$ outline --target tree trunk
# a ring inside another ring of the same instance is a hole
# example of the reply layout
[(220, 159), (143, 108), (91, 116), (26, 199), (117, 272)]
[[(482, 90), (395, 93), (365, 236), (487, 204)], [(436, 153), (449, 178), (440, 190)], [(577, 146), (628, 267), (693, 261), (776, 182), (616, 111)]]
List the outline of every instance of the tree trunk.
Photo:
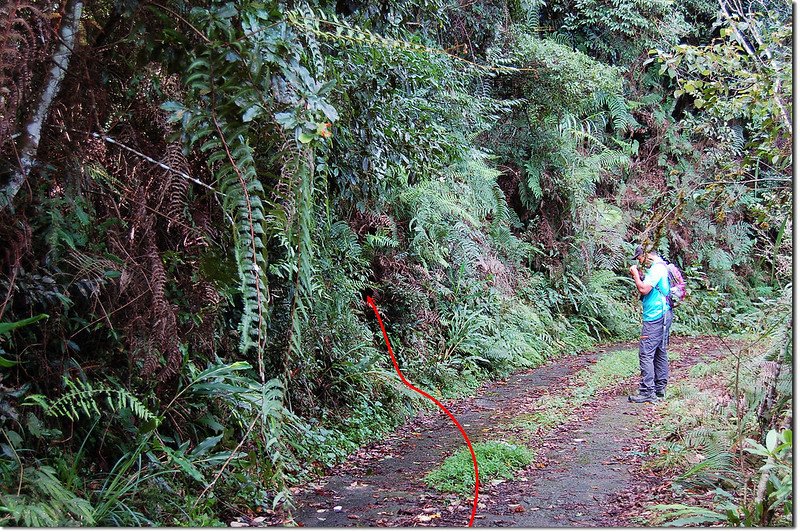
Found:
[(41, 136), (42, 127), (52, 104), (60, 89), (62, 81), (68, 68), (76, 38), (84, 4), (84, 0), (69, 0), (65, 12), (65, 18), (59, 34), (60, 44), (51, 59), (52, 65), (45, 79), (45, 84), (40, 96), (33, 115), (24, 128), (19, 154), (19, 167), (13, 172), (9, 181), (5, 187), (0, 193), (0, 209), (11, 207), (14, 198), (21, 188), (35, 162)]

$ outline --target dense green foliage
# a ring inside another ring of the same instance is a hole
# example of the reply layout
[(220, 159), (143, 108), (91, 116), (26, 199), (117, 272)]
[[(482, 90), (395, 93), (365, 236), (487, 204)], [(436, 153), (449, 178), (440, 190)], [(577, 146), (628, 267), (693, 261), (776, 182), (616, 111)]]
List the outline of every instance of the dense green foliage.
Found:
[[(466, 394), (484, 379), (541, 363), (557, 353), (581, 351), (600, 339), (636, 337), (639, 311), (625, 268), (634, 240), (659, 251), (685, 269), (692, 293), (676, 318), (675, 332), (723, 332), (775, 318), (777, 296), (791, 280), (791, 40), (791, 4), (772, 0), (744, 13), (703, 0), (660, 1), (531, 0), (445, 4), (442, 0), (274, 2), (224, 1), (145, 3), (109, 0), (86, 5), (64, 84), (48, 114), (34, 169), (0, 216), (0, 475), (0, 523), (26, 525), (213, 525), (239, 507), (291, 506), (289, 486), (393, 427), (421, 404), (396, 379), (364, 297), (372, 294), (383, 314), (400, 363), (410, 380), (442, 396)], [(15, 155), (45, 84), (61, 12), (79, 0), (45, 3), (13, 0), (0, 9), (7, 35), (0, 38), (0, 187), (19, 165)], [(762, 431), (780, 424), (792, 402), (771, 403)], [(781, 384), (792, 369), (784, 363), (773, 380)]]

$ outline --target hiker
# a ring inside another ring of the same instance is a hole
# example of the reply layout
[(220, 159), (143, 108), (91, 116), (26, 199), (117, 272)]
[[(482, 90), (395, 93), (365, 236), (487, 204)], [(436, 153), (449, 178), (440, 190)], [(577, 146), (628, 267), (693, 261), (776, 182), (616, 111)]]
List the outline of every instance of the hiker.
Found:
[(670, 287), (667, 264), (660, 256), (653, 252), (645, 253), (641, 245), (636, 247), (633, 259), (638, 261), (643, 268), (647, 268), (646, 275), (642, 278), (638, 267), (634, 265), (630, 267), (630, 272), (641, 298), (643, 307), (643, 322), (639, 350), (641, 380), (638, 394), (628, 397), (628, 401), (637, 403), (654, 402), (664, 397), (668, 378), (668, 367), (667, 348), (673, 316), (668, 298)]

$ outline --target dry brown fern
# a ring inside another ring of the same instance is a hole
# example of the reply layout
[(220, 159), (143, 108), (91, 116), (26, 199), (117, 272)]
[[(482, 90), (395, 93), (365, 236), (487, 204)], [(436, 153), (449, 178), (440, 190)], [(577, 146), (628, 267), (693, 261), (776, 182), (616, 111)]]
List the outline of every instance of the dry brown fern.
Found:
[[(94, 221), (115, 220), (92, 235), (104, 240), (58, 258), (65, 285), (80, 283), (90, 301), (82, 301), (79, 311), (98, 323), (105, 322), (122, 336), (127, 355), (109, 349), (108, 367), (103, 368), (148, 386), (155, 384), (169, 386), (182, 365), (181, 344), (186, 343), (193, 352), (214, 353), (219, 315), (226, 304), (212, 284), (198, 275), (199, 257), (210, 245), (222, 245), (227, 235), (217, 199), (202, 188), (156, 165), (154, 160), (206, 182), (212, 180), (203, 158), (195, 153), (185, 157), (179, 144), (169, 141), (172, 129), (159, 105), (165, 99), (182, 100), (180, 75), (166, 75), (159, 64), (147, 65), (144, 80), (132, 80), (134, 61), (121, 60), (127, 29), (124, 24), (116, 26), (99, 5), (88, 5), (86, 19), (95, 22), (81, 27), (81, 37), (76, 43), (67, 76), (49, 112), (36, 159), (66, 171), (39, 176), (39, 183), (48, 187), (51, 198), (63, 193), (68, 182), (91, 208), (86, 210)], [(48, 4), (32, 0), (0, 0), (0, 149), (10, 165), (16, 164), (12, 142), (30, 111), (37, 86), (44, 76), (57, 41), (59, 18)], [(26, 196), (13, 220), (0, 217), (0, 315), (20, 261), (29, 260), (33, 254), (27, 214)], [(180, 311), (192, 314), (196, 319), (179, 323), (174, 289), (193, 296), (181, 302)], [(117, 102), (121, 88), (137, 91), (122, 110)], [(60, 333), (69, 338), (73, 331), (47, 330), (53, 344)], [(89, 345), (76, 358), (81, 364), (97, 346)], [(137, 151), (138, 155), (106, 140), (106, 136)], [(77, 343), (94, 341), (88, 332)], [(105, 260), (103, 252), (120, 259)], [(167, 258), (179, 256), (178, 266)], [(119, 276), (107, 275), (109, 271), (120, 271)]]
[[(134, 372), (138, 366), (139, 378), (163, 382), (178, 372), (182, 358), (178, 347), (181, 336), (177, 323), (177, 310), (169, 301), (167, 295), (168, 277), (161, 254), (167, 249), (179, 249), (183, 237), (169, 239), (168, 222), (169, 216), (164, 211), (169, 203), (169, 189), (162, 186), (170, 183), (163, 170), (137, 158), (124, 150), (108, 147), (102, 165), (107, 173), (124, 187), (116, 191), (120, 195), (114, 206), (127, 226), (125, 232), (110, 235), (109, 247), (125, 261), (120, 282), (119, 301), (113, 302), (120, 311), (115, 313), (113, 321), (123, 331), (132, 361), (130, 367)], [(124, 130), (117, 136), (139, 148), (137, 135), (133, 132)]]
[(23, 105), (25, 96), (29, 94), (37, 65), (41, 63), (51, 38), (51, 18), (30, 2), (15, 0), (0, 3), (0, 146), (4, 146), (9, 139), (19, 128), (17, 119)]

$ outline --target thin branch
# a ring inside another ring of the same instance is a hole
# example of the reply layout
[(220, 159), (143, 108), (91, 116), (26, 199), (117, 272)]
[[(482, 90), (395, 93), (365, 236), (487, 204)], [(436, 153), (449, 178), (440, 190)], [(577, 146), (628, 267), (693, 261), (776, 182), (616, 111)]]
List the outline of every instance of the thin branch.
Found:
[(4, 313), (6, 307), (10, 299), (14, 289), (16, 277), (18, 273), (19, 269), (19, 265), (15, 265), (12, 269), (10, 280), (8, 286), (8, 290), (5, 298), (3, 302), (0, 306), (0, 320)]
[(88, 328), (97, 323), (124, 309), (138, 300), (149, 292), (143, 292), (131, 300), (119, 307), (115, 309), (111, 312), (94, 320), (75, 332), (69, 338), (72, 339), (77, 335)]
[(72, 131), (89, 135), (102, 140), (106, 142), (114, 144), (144, 159), (149, 162), (158, 166), (168, 171), (180, 176), (217, 194), (224, 195), (209, 185), (177, 169), (171, 167), (162, 162), (156, 160), (140, 152), (135, 149), (120, 142), (111, 137), (93, 132), (86, 132), (74, 130), (70, 130)]
[(166, 11), (188, 26), (190, 28), (203, 40), (208, 44), (210, 44), (211, 40), (187, 20), (175, 11), (163, 5), (153, 1), (150, 1), (149, 3)]
[[(742, 46), (750, 57), (754, 59), (761, 72), (765, 71), (766, 67), (759, 54), (755, 51), (745, 35), (742, 33), (730, 14), (725, 0), (718, 0), (722, 14), (732, 29), (737, 40)], [(792, 121), (785, 104), (780, 96), (782, 88), (781, 81), (776, 72), (774, 98), (776, 104), (779, 108), (782, 120), (790, 135), (793, 135), (793, 130)], [(768, 48), (764, 48), (765, 55), (772, 63), (772, 53)], [(757, 35), (755, 30), (750, 31), (759, 45), (763, 44)], [(752, 26), (752, 22), (748, 22), (748, 27)]]
[[(712, 181), (699, 183), (692, 186), (685, 195), (687, 196), (702, 187), (708, 187), (717, 184), (740, 184), (751, 183), (759, 181), (793, 182), (792, 178), (768, 178), (760, 177), (762, 178), (740, 181)], [(667, 211), (655, 222), (654, 219), (658, 213), (654, 213), (644, 230), (639, 233), (643, 235), (666, 221), (667, 217), (671, 214), (680, 206), (680, 202), (679, 202)]]
[(765, 181), (778, 182), (793, 183), (793, 178), (785, 178), (759, 177), (758, 179), (740, 180), (718, 181), (711, 181), (699, 183), (696, 187), (703, 187), (718, 184), (746, 184), (758, 182), (767, 182)]

